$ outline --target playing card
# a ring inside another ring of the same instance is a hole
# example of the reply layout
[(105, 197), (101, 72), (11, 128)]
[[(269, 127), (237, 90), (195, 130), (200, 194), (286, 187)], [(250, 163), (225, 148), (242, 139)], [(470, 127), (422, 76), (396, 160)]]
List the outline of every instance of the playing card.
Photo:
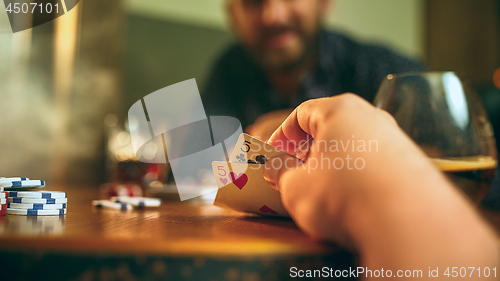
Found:
[(265, 164), (268, 159), (286, 154), (289, 154), (284, 151), (269, 144), (259, 139), (253, 137), (247, 134), (242, 133), (239, 138), (229, 160), (232, 162), (238, 162), (242, 163), (244, 162), (254, 164)]
[(276, 190), (269, 186), (263, 177), (263, 173), (264, 165), (260, 164), (255, 164), (213, 161), (212, 166), (217, 184), (219, 188), (217, 194), (214, 204), (221, 207), (226, 207), (237, 211), (254, 213), (264, 215), (284, 216), (288, 217), (289, 215), (282, 204), (280, 194)]

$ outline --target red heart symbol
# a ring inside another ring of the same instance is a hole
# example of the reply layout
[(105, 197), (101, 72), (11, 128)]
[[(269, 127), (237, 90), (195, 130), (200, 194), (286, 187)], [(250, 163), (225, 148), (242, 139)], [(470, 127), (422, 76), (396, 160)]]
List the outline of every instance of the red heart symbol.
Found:
[(225, 186), (227, 183), (227, 179), (225, 178), (220, 178), (220, 180)]
[(258, 210), (264, 213), (267, 213), (276, 215), (278, 213), (276, 212), (267, 206), (265, 205), (264, 205)]
[(246, 184), (248, 180), (248, 176), (247, 175), (243, 173), (237, 174), (233, 172), (230, 172), (229, 175), (233, 183), (241, 190)]

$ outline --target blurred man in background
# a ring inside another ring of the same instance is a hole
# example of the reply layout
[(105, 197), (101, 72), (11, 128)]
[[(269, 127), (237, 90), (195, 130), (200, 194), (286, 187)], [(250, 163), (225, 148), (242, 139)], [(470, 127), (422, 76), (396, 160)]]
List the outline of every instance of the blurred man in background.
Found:
[(232, 28), (239, 42), (229, 48), (216, 64), (204, 92), (203, 101), (208, 115), (226, 115), (238, 118), (248, 133), (265, 140), (284, 120), (293, 109), (305, 100), (336, 95), (346, 92), (353, 92), (372, 102), (381, 81), (387, 74), (422, 70), (421, 66), (382, 47), (360, 44), (340, 34), (325, 30), (323, 24), (329, 9), (334, 3), (330, 0), (228, 0), (227, 10)]

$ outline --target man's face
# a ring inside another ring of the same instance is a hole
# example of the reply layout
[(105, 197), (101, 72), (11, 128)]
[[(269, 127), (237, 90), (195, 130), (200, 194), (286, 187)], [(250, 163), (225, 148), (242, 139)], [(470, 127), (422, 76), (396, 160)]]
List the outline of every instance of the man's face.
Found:
[(300, 63), (310, 53), (323, 17), (328, 6), (330, 0), (230, 0), (229, 9), (233, 27), (240, 40), (264, 68), (271, 71), (277, 71), (292, 68)]

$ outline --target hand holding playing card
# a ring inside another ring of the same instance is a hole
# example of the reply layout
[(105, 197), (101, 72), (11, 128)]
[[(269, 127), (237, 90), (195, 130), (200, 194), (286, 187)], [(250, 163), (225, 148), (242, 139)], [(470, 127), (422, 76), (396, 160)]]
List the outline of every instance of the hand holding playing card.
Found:
[[(392, 118), (382, 111), (377, 110), (367, 102), (358, 97), (350, 95), (343, 95), (338, 97), (310, 100), (300, 105), (278, 129), (269, 140), (270, 145), (274, 145), (292, 154), (303, 143), (313, 136), (314, 140), (307, 157), (303, 162), (296, 161), (294, 167), (289, 156), (279, 156), (267, 162), (263, 174), (268, 183), (279, 191), (284, 205), (299, 227), (315, 237), (350, 244), (352, 237), (348, 237), (348, 229), (339, 222), (345, 221), (346, 213), (352, 211), (349, 206), (361, 198), (370, 197), (379, 197), (387, 186), (381, 186), (380, 182), (384, 180), (381, 176), (389, 176), (387, 171), (401, 170), (400, 161), (395, 161), (394, 156), (399, 154), (398, 150), (412, 155), (420, 161), (426, 161), (421, 152), (400, 130)], [(331, 140), (344, 141), (354, 141), (353, 135), (360, 140), (378, 140), (379, 152), (361, 152), (357, 150), (346, 150), (332, 151), (329, 146)], [(335, 158), (345, 162), (346, 156), (353, 159), (362, 158), (366, 165), (361, 169), (348, 169), (346, 165), (339, 169), (333, 168)], [(407, 183), (405, 179), (391, 172), (391, 180)], [(285, 163), (289, 158), (289, 165), (279, 165), (279, 163)]]
[(263, 177), (264, 164), (270, 159), (287, 153), (260, 140), (246, 134), (241, 134), (230, 158), (230, 162), (213, 162), (212, 166), (218, 189), (217, 195), (214, 204), (218, 206), (230, 208), (238, 211), (254, 213), (264, 215), (289, 216), (282, 204), (279, 192), (270, 187)]
[[(284, 205), (297, 225), (304, 231), (317, 239), (333, 241), (357, 250), (366, 268), (383, 268), (395, 272), (400, 268), (427, 269), (429, 265), (435, 268), (450, 268), (458, 264), (466, 266), (496, 267), (500, 261), (497, 237), (473, 206), (458, 189), (454, 187), (399, 127), (388, 113), (377, 109), (360, 97), (345, 94), (338, 96), (307, 101), (299, 106), (271, 137), (269, 144), (298, 143), (309, 135), (314, 136), (314, 142), (305, 161), (295, 167), (277, 166), (291, 156), (283, 155), (269, 160), (265, 165), (264, 178), (281, 193)], [(345, 151), (333, 151), (324, 148), (324, 144), (334, 140), (341, 141), (354, 140), (373, 140), (377, 142), (377, 151), (368, 152), (357, 149)], [(364, 167), (350, 169), (345, 166), (340, 169), (313, 166), (321, 159), (331, 160), (343, 158), (348, 154), (352, 159), (361, 158), (365, 161)]]

